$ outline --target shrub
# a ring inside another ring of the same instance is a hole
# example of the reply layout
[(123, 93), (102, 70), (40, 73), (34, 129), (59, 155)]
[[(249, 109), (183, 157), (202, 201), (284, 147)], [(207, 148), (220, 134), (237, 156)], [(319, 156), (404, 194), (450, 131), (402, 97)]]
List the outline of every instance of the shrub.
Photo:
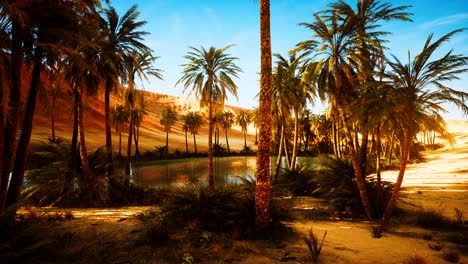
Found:
[[(194, 185), (176, 189), (167, 195), (167, 199), (161, 204), (161, 212), (166, 222), (178, 225), (184, 225), (195, 222), (200, 224), (200, 227), (206, 230), (212, 231), (231, 232), (235, 237), (249, 235), (253, 235), (255, 228), (255, 182), (244, 179), (242, 184), (237, 185), (233, 184), (218, 188), (212, 191), (203, 186)], [(272, 200), (271, 205), (271, 213), (273, 221), (284, 219), (286, 210), (276, 200)]]
[(317, 262), (317, 261), (322, 249), (323, 243), (327, 233), (327, 231), (326, 230), (321, 241), (319, 241), (315, 233), (314, 233), (312, 228), (310, 228), (307, 236), (303, 237), (303, 239), (307, 246), (311, 255), (313, 262)]
[[(106, 153), (105, 148), (101, 147), (88, 155), (88, 159), (89, 165), (94, 181), (89, 183), (85, 182), (82, 177), (81, 168), (81, 160), (78, 154), (73, 160), (72, 156), (71, 145), (66, 142), (59, 141), (58, 143), (54, 142), (49, 142), (41, 145), (37, 149), (29, 158), (28, 169), (25, 174), (25, 184), (21, 196), (25, 200), (39, 206), (76, 206), (84, 204), (96, 204), (105, 202), (107, 199), (105, 174), (106, 170)], [(90, 192), (89, 186), (93, 186), (93, 193)]]
[(436, 229), (453, 227), (457, 224), (453, 222), (453, 221), (444, 216), (440, 210), (430, 209), (425, 209), (420, 212), (417, 213), (416, 217), (416, 221), (417, 225), (418, 225), (425, 228), (434, 228)]
[(283, 169), (278, 178), (273, 185), (273, 192), (285, 195), (302, 196), (311, 196), (317, 187), (314, 181), (314, 172), (306, 167), (304, 164), (300, 164), (292, 169)]

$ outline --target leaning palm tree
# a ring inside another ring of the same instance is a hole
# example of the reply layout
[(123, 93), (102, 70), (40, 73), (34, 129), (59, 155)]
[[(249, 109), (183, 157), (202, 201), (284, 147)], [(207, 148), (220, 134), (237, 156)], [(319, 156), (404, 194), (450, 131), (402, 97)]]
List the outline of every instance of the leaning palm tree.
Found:
[(247, 110), (241, 110), (237, 113), (236, 118), (236, 123), (240, 126), (242, 131), (244, 135), (244, 149), (247, 149), (246, 139), (247, 129), (252, 120), (250, 112)]
[(260, 120), (259, 139), (257, 159), (257, 174), (255, 193), (256, 227), (256, 231), (261, 231), (268, 227), (270, 220), (270, 158), (271, 136), (271, 76), (272, 68), (270, 24), (270, 0), (260, 0), (260, 45), (261, 57), (259, 105), (259, 111), (261, 116)]
[(392, 211), (399, 194), (409, 156), (410, 148), (414, 133), (414, 119), (421, 111), (435, 114), (440, 111), (444, 111), (440, 104), (446, 102), (452, 103), (459, 107), (466, 114), (468, 114), (468, 108), (467, 104), (468, 94), (467, 92), (460, 91), (448, 86), (446, 82), (460, 79), (461, 74), (468, 72), (468, 56), (464, 56), (459, 54), (453, 54), (452, 50), (447, 53), (438, 59), (434, 59), (435, 53), (441, 45), (450, 40), (454, 35), (463, 31), (463, 29), (459, 29), (451, 32), (434, 41), (432, 33), (428, 38), (422, 50), (415, 58), (404, 65), (397, 57), (393, 56), (393, 61), (386, 60), (391, 69), (385, 76), (394, 88), (391, 97), (398, 98), (399, 105), (397, 113), (404, 125), (404, 137), (402, 145), (402, 157), (397, 180), (393, 192), (382, 219), (382, 225), (388, 224)]
[(116, 11), (112, 6), (104, 10), (103, 15), (100, 22), (103, 35), (103, 40), (101, 44), (102, 51), (100, 55), (101, 63), (105, 80), (105, 94), (104, 98), (105, 104), (105, 116), (106, 148), (108, 152), (108, 173), (112, 175), (113, 169), (113, 161), (112, 142), (111, 127), (110, 104), (110, 94), (115, 88), (122, 74), (128, 73), (125, 69), (125, 58), (126, 54), (143, 54), (151, 50), (142, 42), (144, 37), (149, 32), (141, 31), (141, 27), (145, 25), (146, 21), (138, 21), (139, 12), (137, 10), (137, 5), (133, 5), (123, 16), (119, 17)]
[(173, 109), (169, 107), (168, 107), (164, 109), (163, 109), (159, 116), (160, 120), (160, 124), (164, 126), (164, 129), (166, 133), (166, 140), (165, 153), (167, 156), (168, 152), (168, 137), (172, 127), (178, 120), (177, 116), (177, 112)]
[(229, 56), (226, 52), (232, 45), (219, 49), (211, 47), (207, 50), (204, 48), (199, 49), (192, 47), (188, 47), (191, 49), (184, 58), (189, 61), (184, 65), (183, 75), (176, 84), (182, 84), (184, 87), (184, 92), (190, 88), (200, 100), (200, 106), (203, 107), (207, 106), (209, 114), (208, 119), (209, 123), (208, 146), (209, 170), (209, 187), (212, 191), (214, 187), (213, 156), (213, 146), (212, 142), (213, 132), (213, 108), (215, 105), (223, 106), (229, 92), (237, 98), (237, 87), (232, 78), (233, 77), (238, 78), (238, 73), (242, 71), (235, 63), (236, 57)]

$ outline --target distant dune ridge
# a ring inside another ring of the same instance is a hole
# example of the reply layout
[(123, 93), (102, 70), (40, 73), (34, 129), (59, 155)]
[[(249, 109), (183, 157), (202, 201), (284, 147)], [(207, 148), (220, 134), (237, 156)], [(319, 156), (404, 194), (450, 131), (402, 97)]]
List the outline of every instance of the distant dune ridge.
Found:
[[(181, 120), (181, 116), (189, 111), (200, 111), (199, 103), (197, 100), (176, 96), (167, 95), (145, 91), (143, 91), (145, 100), (145, 109), (147, 113), (143, 120), (140, 130), (140, 151), (150, 150), (154, 150), (156, 146), (164, 146), (166, 134), (162, 125), (160, 125), (159, 114), (165, 107), (171, 107), (178, 112), (178, 121), (169, 134), (169, 151), (171, 152), (176, 150), (185, 151), (185, 134), (182, 129), (183, 123)], [(102, 94), (92, 97), (88, 97), (86, 104), (87, 109), (85, 113), (85, 124), (86, 144), (90, 150), (105, 145), (105, 134), (104, 101)], [(73, 120), (73, 99), (71, 95), (65, 94), (57, 99), (56, 108), (56, 118), (55, 123), (56, 137), (60, 137), (66, 140), (71, 140)], [(35, 145), (45, 141), (51, 136), (51, 118), (52, 110), (50, 106), (51, 98), (47, 98), (47, 103), (44, 98), (39, 104), (34, 117), (31, 143)], [(228, 132), (229, 143), (231, 150), (238, 151), (242, 149), (244, 145), (243, 133), (238, 125), (234, 125)], [(207, 151), (208, 131), (208, 125), (205, 119), (205, 125), (200, 129), (199, 133), (196, 137), (198, 151)], [(248, 129), (247, 142), (248, 146), (255, 147), (255, 128), (251, 124)], [(117, 150), (118, 142), (118, 135), (112, 127), (113, 137), (112, 137), (114, 149)], [(126, 151), (126, 142), (128, 135), (125, 128), (122, 141), (122, 151)], [(193, 144), (193, 136), (188, 133), (188, 139), (189, 151), (194, 151)], [(226, 105), (225, 110), (236, 112), (244, 108)], [(111, 108), (120, 100), (116, 95), (111, 95)], [(225, 147), (226, 143), (224, 131), (220, 131), (220, 141)]]

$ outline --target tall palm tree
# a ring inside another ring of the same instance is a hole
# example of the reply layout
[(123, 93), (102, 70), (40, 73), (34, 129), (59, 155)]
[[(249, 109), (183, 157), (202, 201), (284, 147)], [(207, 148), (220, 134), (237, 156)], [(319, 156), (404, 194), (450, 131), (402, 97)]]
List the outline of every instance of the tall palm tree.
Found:
[(247, 130), (248, 126), (251, 122), (251, 115), (249, 111), (247, 110), (241, 110), (237, 113), (236, 118), (236, 123), (240, 126), (242, 131), (244, 135), (244, 149), (247, 149), (246, 138)]
[(406, 167), (408, 161), (411, 144), (414, 133), (414, 119), (420, 112), (435, 113), (444, 109), (439, 105), (444, 102), (452, 103), (459, 107), (466, 114), (468, 114), (468, 107), (467, 105), (468, 93), (449, 87), (446, 82), (448, 81), (460, 79), (460, 74), (468, 72), (468, 56), (457, 55), (450, 51), (438, 59), (434, 59), (435, 53), (441, 45), (450, 40), (454, 35), (463, 31), (463, 29), (459, 29), (451, 32), (434, 41), (432, 33), (427, 39), (421, 52), (405, 65), (397, 58), (393, 55), (393, 61), (386, 60), (392, 71), (387, 72), (385, 77), (389, 79), (394, 89), (392, 96), (399, 99), (400, 104), (398, 114), (404, 127), (404, 137), (402, 147), (402, 157), (397, 180), (393, 192), (382, 219), (382, 225), (387, 224), (390, 219), (393, 208), (398, 198)]
[(214, 189), (213, 154), (213, 146), (212, 142), (213, 132), (213, 108), (215, 105), (223, 106), (229, 92), (237, 98), (237, 87), (233, 81), (232, 77), (238, 78), (238, 74), (242, 70), (234, 63), (237, 58), (229, 55), (225, 52), (233, 45), (230, 45), (220, 49), (211, 46), (207, 51), (205, 48), (198, 49), (193, 47), (188, 47), (192, 50), (183, 57), (189, 61), (184, 65), (183, 75), (176, 84), (182, 83), (184, 87), (184, 92), (190, 88), (198, 98), (202, 107), (208, 106), (209, 115), (208, 118), (209, 123), (208, 146), (209, 170), (209, 190)]
[(271, 78), (272, 68), (270, 22), (270, 0), (260, 0), (260, 45), (261, 57), (259, 111), (261, 116), (260, 120), (259, 139), (257, 159), (257, 173), (255, 197), (256, 223), (256, 227), (257, 231), (261, 231), (268, 227), (270, 220), (270, 158), (271, 136)]
[[(315, 23), (300, 23), (314, 32), (314, 40), (305, 41), (298, 44), (298, 50), (304, 50), (309, 53), (316, 53), (321, 59), (315, 68), (318, 91), (321, 98), (328, 97), (332, 116), (338, 116), (346, 136), (349, 153), (355, 172), (357, 182), (364, 208), (369, 219), (374, 217), (372, 206), (368, 197), (365, 181), (363, 167), (360, 160), (364, 153), (359, 151), (359, 146), (356, 140), (358, 131), (352, 131), (355, 126), (351, 121), (361, 118), (351, 116), (355, 113), (351, 110), (356, 108), (357, 102), (362, 102), (363, 96), (367, 94), (360, 87), (367, 87), (362, 83), (370, 81), (371, 72), (375, 66), (374, 62), (383, 57), (382, 50), (384, 40), (381, 38), (390, 32), (378, 31), (380, 22), (397, 19), (402, 20), (409, 20), (410, 13), (404, 12), (410, 6), (402, 6), (394, 7), (390, 4), (382, 4), (374, 0), (358, 1), (357, 12), (343, 1), (331, 4), (331, 9), (323, 12), (314, 14)], [(364, 130), (364, 147), (367, 153), (367, 134)]]
[(139, 156), (138, 141), (139, 129), (143, 116), (146, 112), (144, 110), (144, 101), (143, 92), (136, 90), (135, 83), (135, 78), (138, 77), (142, 80), (147, 80), (147, 76), (150, 75), (154, 76), (159, 79), (162, 79), (161, 70), (154, 67), (152, 64), (158, 57), (153, 56), (150, 51), (146, 51), (143, 53), (132, 52), (127, 53), (124, 57), (124, 69), (126, 73), (122, 76), (123, 81), (127, 83), (128, 87), (125, 92), (125, 103), (127, 110), (130, 114), (129, 119), (129, 128), (127, 144), (127, 150), (126, 165), (125, 169), (126, 175), (130, 175), (130, 167), (132, 159), (132, 141), (134, 138), (135, 144), (136, 156)]
[(149, 33), (140, 30), (147, 22), (138, 20), (139, 14), (137, 10), (137, 5), (133, 5), (121, 18), (113, 7), (103, 10), (103, 16), (100, 21), (102, 34), (104, 39), (101, 45), (102, 50), (100, 58), (104, 69), (105, 87), (105, 119), (106, 141), (106, 147), (108, 154), (108, 173), (113, 174), (113, 161), (112, 140), (111, 127), (110, 104), (110, 94), (115, 88), (122, 74), (128, 73), (125, 69), (125, 57), (129, 54), (142, 54), (151, 50), (143, 43), (143, 37)]
[(168, 138), (169, 132), (170, 132), (173, 125), (178, 121), (177, 114), (176, 110), (173, 109), (169, 107), (166, 107), (168, 108), (163, 109), (159, 116), (160, 120), (160, 124), (164, 126), (164, 129), (166, 133), (166, 140), (165, 153), (167, 156), (168, 152)]
[(225, 133), (226, 142), (228, 153), (230, 153), (230, 148), (228, 138), (228, 131), (232, 126), (234, 123), (234, 115), (232, 112), (228, 111), (224, 111), (222, 114), (222, 126)]
[(52, 65), (57, 62), (59, 58), (59, 54), (64, 54), (61, 56), (72, 56), (77, 53), (71, 49), (75, 48), (74, 44), (80, 39), (75, 33), (86, 11), (79, 10), (75, 2), (63, 2), (35, 1), (26, 5), (26, 9), (31, 15), (27, 21), (25, 35), (33, 44), (30, 51), (33, 60), (31, 81), (25, 106), (21, 132), (18, 142), (7, 199), (7, 205), (15, 203), (19, 200), (19, 197), (22, 186), (26, 163), (27, 150), (31, 136), (32, 128), (32, 121), (35, 109), (37, 95), (41, 81), (41, 72), (48, 68), (47, 64)]

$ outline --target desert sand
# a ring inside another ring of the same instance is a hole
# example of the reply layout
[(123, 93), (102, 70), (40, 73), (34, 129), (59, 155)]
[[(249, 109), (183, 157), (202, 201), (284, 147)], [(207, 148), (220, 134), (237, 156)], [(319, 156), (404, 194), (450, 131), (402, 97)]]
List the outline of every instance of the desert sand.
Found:
[[(289, 262), (300, 263), (308, 257), (307, 249), (301, 238), (312, 226), (320, 238), (326, 230), (327, 234), (319, 263), (358, 263), (400, 263), (415, 255), (421, 256), (429, 263), (448, 263), (440, 258), (441, 251), (434, 251), (429, 248), (429, 244), (439, 241), (445, 250), (454, 249), (461, 253), (460, 263), (468, 263), (467, 247), (454, 244), (443, 240), (446, 232), (430, 230), (403, 224), (389, 226), (381, 239), (371, 237), (372, 223), (364, 221), (314, 220), (301, 219), (286, 224), (294, 229), (299, 234), (297, 239), (290, 241), (280, 248), (274, 249), (253, 243), (249, 247), (253, 248), (248, 255), (237, 256), (232, 252), (220, 251), (219, 254), (227, 254), (224, 259), (232, 258), (234, 262), (225, 261), (221, 263), (280, 263), (281, 256), (292, 256)], [(399, 202), (414, 208), (422, 208), (439, 210), (448, 217), (454, 218), (454, 208), (458, 208), (465, 213), (465, 219), (468, 214), (468, 121), (448, 120), (448, 129), (456, 140), (453, 145), (447, 144), (440, 149), (425, 152), (426, 163), (408, 165), (404, 178), (402, 195)], [(142, 226), (132, 215), (148, 208), (144, 207), (130, 207), (117, 209), (80, 209), (72, 210), (76, 218), (57, 227), (61, 230), (70, 230), (82, 234), (84, 240), (102, 236), (109, 240), (132, 241), (136, 236), (132, 231)], [(196, 101), (178, 97), (146, 93), (148, 114), (142, 123), (140, 145), (143, 150), (154, 150), (155, 147), (164, 145), (165, 133), (159, 122), (158, 114), (165, 107), (170, 106), (176, 108), (181, 115), (187, 111), (200, 109)], [(105, 143), (103, 107), (102, 97), (87, 101), (88, 107), (86, 129), (88, 149), (97, 148)], [(71, 122), (72, 118), (70, 100), (63, 98), (58, 101), (60, 111), (56, 122), (57, 136), (67, 139), (71, 138)], [(34, 118), (33, 144), (46, 141), (50, 134), (50, 111), (43, 107)], [(171, 131), (169, 140), (170, 150), (185, 150), (185, 138), (179, 121)], [(243, 135), (239, 127), (234, 127), (228, 131), (231, 149), (240, 150), (243, 146)], [(200, 150), (205, 152), (207, 141), (207, 126), (204, 126), (197, 137), (197, 143)], [(320, 205), (314, 199), (301, 201), (295, 209), (306, 210)], [(384, 180), (395, 182), (398, 171), (385, 171), (382, 176)], [(254, 127), (249, 127), (248, 145), (253, 146), (255, 132)], [(124, 252), (120, 259), (128, 259), (130, 252)], [(118, 137), (113, 133), (114, 147), (118, 142)], [(189, 146), (192, 151), (193, 138), (189, 136)], [(423, 240), (428, 236), (432, 237), (432, 241)], [(220, 141), (224, 143), (224, 136), (222, 132)], [(234, 112), (236, 107), (228, 107)]]

